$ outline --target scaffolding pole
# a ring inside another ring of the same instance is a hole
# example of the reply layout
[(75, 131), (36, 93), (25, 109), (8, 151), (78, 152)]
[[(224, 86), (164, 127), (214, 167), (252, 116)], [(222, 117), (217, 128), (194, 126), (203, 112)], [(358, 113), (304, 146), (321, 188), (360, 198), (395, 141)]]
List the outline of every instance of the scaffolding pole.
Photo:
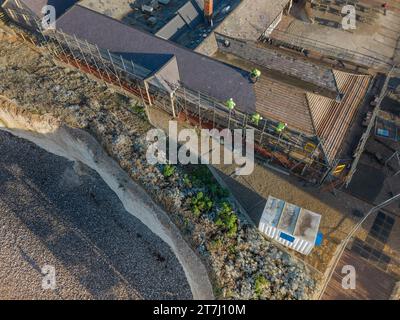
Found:
[(102, 80), (104, 81), (103, 75), (102, 72), (99, 67), (96, 60), (95, 56), (93, 54), (89, 44), (86, 39), (85, 42), (85, 43), (89, 51), (89, 53), (93, 62), (94, 63), (97, 70)]
[(77, 68), (81, 70), (82, 71), (83, 71), (80, 66), (80, 64), (76, 57), (75, 56), (75, 55), (67, 39), (67, 38), (63, 32), (61, 30), (60, 34), (61, 33), (67, 46), (68, 46), (68, 48), (74, 59), (76, 64), (77, 64)]
[(121, 81), (114, 63), (113, 60), (112, 56), (109, 50), (107, 48), (107, 52), (109, 56), (111, 64), (112, 65), (114, 70), (114, 74), (119, 83), (121, 89), (123, 90), (123, 87)]
[[(145, 108), (149, 119), (149, 105), (152, 105), (149, 86), (150, 85), (158, 106), (167, 110), (166, 105), (166, 98), (172, 104), (172, 115), (176, 118), (174, 101), (181, 107), (183, 106), (186, 115), (186, 119), (190, 121), (189, 113), (194, 116), (197, 112), (200, 127), (206, 122), (212, 120), (212, 127), (224, 127), (228, 125), (228, 129), (242, 128), (242, 135), (245, 139), (245, 129), (250, 128), (254, 129), (259, 136), (259, 146), (273, 152), (279, 152), (278, 161), (281, 157), (282, 164), (287, 164), (294, 159), (289, 154), (290, 150), (304, 151), (302, 145), (311, 139), (296, 131), (288, 130), (287, 133), (278, 135), (272, 128), (276, 123), (271, 120), (265, 119), (263, 124), (258, 124), (250, 123), (249, 114), (234, 110), (228, 110), (224, 104), (217, 101), (213, 98), (203, 94), (198, 91), (192, 91), (184, 86), (178, 87), (173, 94), (164, 92), (160, 87), (153, 90), (153, 85), (143, 81), (144, 88), (146, 93), (142, 92), (142, 86), (139, 82), (137, 75), (130, 72), (126, 61), (132, 65), (132, 71), (136, 69), (134, 63), (130, 60), (125, 60), (121, 55), (115, 60), (109, 50), (107, 50), (108, 56), (104, 53), (104, 58), (98, 46), (89, 44), (88, 41), (80, 43), (76, 36), (68, 38), (63, 32), (55, 32), (54, 36), (49, 38), (54, 42), (57, 49), (61, 50), (68, 60), (70, 58), (69, 62), (75, 61), (77, 67), (84, 72), (84, 68), (83, 60), (89, 70), (88, 71), (93, 74), (97, 70), (102, 80), (106, 80), (103, 76), (103, 72), (107, 73), (108, 80), (112, 83), (118, 81), (120, 86), (123, 91), (128, 90), (123, 86), (122, 81), (127, 81), (126, 86), (135, 85), (140, 90), (135, 90), (135, 95), (140, 97)], [(323, 168), (327, 167), (325, 163), (320, 162), (320, 159), (315, 159), (316, 167), (323, 176)], [(303, 161), (290, 166), (293, 170), (299, 166)], [(303, 175), (310, 165), (306, 163), (303, 169)], [(75, 53), (83, 55), (80, 62)], [(314, 160), (316, 149), (310, 156)], [(109, 76), (115, 72), (116, 79)], [(70, 39), (77, 45), (72, 47)], [(206, 112), (212, 109), (212, 115)], [(146, 103), (145, 95), (147, 95), (148, 103)], [(228, 114), (228, 123), (226, 120)], [(92, 45), (95, 50), (91, 49)]]
[(81, 47), (80, 44), (75, 35), (74, 34), (74, 39), (77, 44), (80, 51), (85, 62), (90, 73), (95, 76), (92, 71), (92, 69), (88, 62), (87, 61), (87, 60)]
[(96, 43), (96, 45), (95, 46), (97, 50), (97, 52), (102, 63), (104, 67), (104, 69), (106, 73), (110, 83), (112, 83), (112, 80), (109, 73), (107, 69), (107, 66), (102, 56), (99, 48)]

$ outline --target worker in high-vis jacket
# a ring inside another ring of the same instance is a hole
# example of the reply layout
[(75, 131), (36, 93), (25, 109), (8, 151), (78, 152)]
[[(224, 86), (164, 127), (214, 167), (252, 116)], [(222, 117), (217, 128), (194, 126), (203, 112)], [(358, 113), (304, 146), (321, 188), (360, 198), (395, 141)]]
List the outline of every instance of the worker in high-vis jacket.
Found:
[(287, 125), (287, 123), (279, 122), (278, 126), (276, 128), (276, 132), (280, 134), (281, 133), (286, 129)]
[(233, 99), (234, 98), (231, 98), (227, 100), (225, 104), (227, 108), (231, 111), (233, 111), (235, 109), (236, 105), (236, 104)]
[(250, 76), (250, 78), (253, 83), (256, 83), (259, 79), (261, 76), (261, 71), (255, 68), (251, 71)]
[(252, 121), (255, 125), (259, 125), (259, 123), (263, 118), (259, 115), (261, 114), (255, 113), (252, 116)]

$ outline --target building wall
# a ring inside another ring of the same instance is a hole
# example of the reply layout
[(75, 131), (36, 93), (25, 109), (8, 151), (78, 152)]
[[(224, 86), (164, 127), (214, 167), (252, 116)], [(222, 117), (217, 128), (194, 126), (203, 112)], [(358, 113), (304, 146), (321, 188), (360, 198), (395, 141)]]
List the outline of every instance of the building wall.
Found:
[(172, 93), (174, 87), (178, 86), (180, 82), (180, 78), (178, 64), (175, 56), (158, 71), (154, 75), (149, 81), (153, 84), (162, 88), (163, 89), (168, 91), (168, 93)]

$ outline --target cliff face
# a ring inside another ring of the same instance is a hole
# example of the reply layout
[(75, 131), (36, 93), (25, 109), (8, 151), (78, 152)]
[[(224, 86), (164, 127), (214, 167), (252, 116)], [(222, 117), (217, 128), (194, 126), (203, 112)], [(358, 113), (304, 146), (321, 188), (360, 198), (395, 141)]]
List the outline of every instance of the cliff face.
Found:
[[(182, 236), (204, 263), (213, 284), (214, 292), (218, 298), (308, 299), (314, 297), (317, 282), (306, 266), (264, 238), (259, 233), (233, 205), (232, 213), (237, 216), (237, 231), (229, 237), (226, 231), (214, 222), (221, 209), (216, 202), (208, 213), (198, 216), (193, 213), (193, 198), (200, 192), (208, 193), (216, 183), (211, 177), (206, 183), (201, 179), (193, 183), (188, 182), (188, 174), (185, 167), (177, 166), (171, 176), (165, 176), (162, 166), (152, 166), (146, 161), (147, 142), (144, 135), (151, 127), (143, 117), (137, 102), (126, 97), (74, 70), (56, 65), (53, 61), (36, 50), (3, 34), (3, 39), (0, 43), (0, 93), (3, 97), (0, 107), (0, 119), (4, 126), (20, 130), (13, 130), (39, 144), (50, 146), (53, 152), (84, 162), (99, 172), (126, 205), (136, 200), (125, 193), (129, 185), (136, 183), (135, 189), (143, 201), (144, 211), (140, 219), (171, 246), (184, 268), (195, 297), (210, 297), (210, 292), (206, 272), (188, 247), (183, 243)], [(139, 188), (139, 184), (154, 200), (166, 210), (167, 216)], [(106, 153), (116, 161), (110, 161)], [(202, 171), (203, 176), (210, 173)], [(120, 167), (125, 172), (122, 176)]]
[[(146, 226), (136, 216), (145, 213), (151, 218), (153, 210), (146, 210), (146, 205), (141, 205), (141, 198), (136, 188), (132, 189), (124, 182), (124, 189), (113, 191), (99, 174), (81, 162), (68, 160), (44, 150), (38, 144), (54, 152), (66, 152), (69, 158), (74, 157), (73, 150), (81, 146), (86, 150), (92, 150), (95, 145), (85, 145), (84, 141), (75, 139), (69, 130), (57, 130), (63, 135), (58, 135), (56, 131), (39, 134), (31, 131), (14, 130), (12, 134), (0, 129), (0, 295), (0, 299), (21, 300), (42, 300), (135, 299), (191, 299), (193, 296), (183, 268), (170, 246)], [(38, 268), (55, 270), (54, 284), (57, 290), (43, 289), (43, 276)], [(28, 114), (23, 117), (7, 114), (10, 127), (16, 124), (12, 119), (17, 119), (18, 124), (31, 128), (37, 121), (32, 122)], [(119, 185), (116, 181), (123, 172), (120, 168), (117, 175), (107, 181), (110, 186)], [(135, 195), (135, 203), (129, 202), (129, 197), (122, 198), (130, 214), (117, 195)], [(68, 145), (59, 145), (65, 138), (69, 141)], [(17, 137), (22, 135), (36, 143)], [(87, 153), (80, 151), (78, 156), (82, 157)], [(102, 165), (107, 162), (100, 158)], [(106, 173), (113, 171), (107, 168)]]
[(47, 151), (72, 161), (83, 163), (98, 173), (119, 198), (127, 211), (136, 217), (171, 247), (182, 266), (192, 290), (193, 298), (198, 299), (209, 299), (213, 297), (211, 285), (208, 279), (207, 272), (202, 263), (182, 238), (179, 231), (161, 208), (156, 205), (140, 186), (131, 180), (128, 174), (119, 167), (103, 150), (96, 140), (85, 131), (63, 125), (62, 123), (48, 114), (44, 115), (33, 114), (28, 111), (20, 109), (10, 101), (0, 96), (0, 127), (20, 137), (33, 142)]

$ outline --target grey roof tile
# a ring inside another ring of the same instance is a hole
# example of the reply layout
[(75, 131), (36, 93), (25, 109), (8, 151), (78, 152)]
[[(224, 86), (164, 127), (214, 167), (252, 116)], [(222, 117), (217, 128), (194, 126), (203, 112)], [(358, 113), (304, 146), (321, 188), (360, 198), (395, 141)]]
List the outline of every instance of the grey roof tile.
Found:
[[(182, 83), (190, 89), (200, 91), (222, 101), (232, 97), (242, 109), (254, 109), (256, 99), (253, 86), (249, 81), (247, 72), (214, 60), (173, 43), (124, 24), (118, 21), (76, 4), (57, 21), (57, 28), (69, 34), (74, 34), (78, 37), (105, 49), (122, 54), (131, 54), (136, 55), (136, 60), (142, 59), (142, 65), (146, 68), (156, 68), (160, 58), (168, 59), (172, 55), (176, 57)], [(146, 56), (146, 58), (139, 57)]]
[(42, 16), (42, 15), (41, 11), (43, 7), (47, 5), (51, 5), (55, 7), (56, 11), (57, 17), (60, 17), (67, 10), (75, 4), (79, 0), (19, 0), (22, 2), (29, 8), (38, 16)]

